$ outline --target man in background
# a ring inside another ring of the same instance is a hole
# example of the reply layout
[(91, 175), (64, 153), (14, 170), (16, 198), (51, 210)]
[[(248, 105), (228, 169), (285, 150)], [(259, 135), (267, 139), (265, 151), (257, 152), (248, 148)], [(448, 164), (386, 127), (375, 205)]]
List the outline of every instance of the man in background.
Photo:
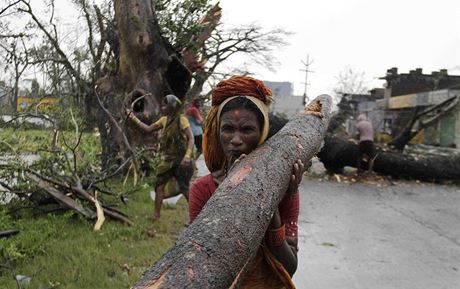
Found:
[(359, 136), (359, 152), (357, 165), (358, 173), (362, 173), (362, 163), (363, 161), (367, 162), (368, 166), (368, 171), (371, 172), (373, 168), (374, 154), (374, 133), (372, 124), (367, 118), (365, 114), (359, 114), (357, 121), (357, 129)]

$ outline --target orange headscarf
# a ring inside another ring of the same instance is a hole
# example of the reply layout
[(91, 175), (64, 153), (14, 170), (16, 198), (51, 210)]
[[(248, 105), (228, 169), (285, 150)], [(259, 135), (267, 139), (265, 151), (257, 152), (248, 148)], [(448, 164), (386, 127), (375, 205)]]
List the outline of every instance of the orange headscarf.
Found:
[(268, 108), (272, 101), (272, 91), (261, 81), (248, 76), (234, 76), (229, 79), (221, 81), (214, 89), (212, 93), (212, 106), (205, 120), (203, 138), (203, 153), (207, 167), (212, 172), (222, 169), (225, 165), (226, 159), (219, 141), (219, 126), (220, 112), (227, 102), (236, 97), (243, 97), (252, 101), (259, 109), (264, 116), (264, 125), (262, 129), (261, 139), (259, 141), (259, 145), (266, 139), (268, 132)]

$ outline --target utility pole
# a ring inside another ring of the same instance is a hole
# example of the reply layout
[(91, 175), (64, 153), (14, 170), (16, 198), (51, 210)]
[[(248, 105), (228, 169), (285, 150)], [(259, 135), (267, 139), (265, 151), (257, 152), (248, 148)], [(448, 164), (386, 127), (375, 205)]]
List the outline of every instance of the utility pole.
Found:
[(304, 69), (300, 69), (300, 71), (304, 71), (305, 73), (305, 82), (303, 82), (304, 86), (304, 95), (303, 93), (304, 101), (304, 105), (309, 102), (309, 99), (307, 95), (307, 91), (308, 81), (307, 83), (308, 77), (308, 73), (311, 72), (315, 72), (308, 69), (313, 62), (314, 61), (309, 59), (309, 54), (307, 54), (307, 56), (306, 61), (301, 60), (301, 62), (305, 68)]

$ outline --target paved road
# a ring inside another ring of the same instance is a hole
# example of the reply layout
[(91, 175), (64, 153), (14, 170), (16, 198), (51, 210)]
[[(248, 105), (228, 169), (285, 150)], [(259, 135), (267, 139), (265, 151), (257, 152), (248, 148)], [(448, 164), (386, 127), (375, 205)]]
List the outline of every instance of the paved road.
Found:
[(304, 180), (301, 185), (301, 213), (299, 223), (299, 268), (293, 279), (299, 288), (318, 289), (391, 288), (460, 289), (460, 187), (410, 183), (399, 183), (395, 185), (380, 187), (363, 184), (350, 184), (312, 180)]

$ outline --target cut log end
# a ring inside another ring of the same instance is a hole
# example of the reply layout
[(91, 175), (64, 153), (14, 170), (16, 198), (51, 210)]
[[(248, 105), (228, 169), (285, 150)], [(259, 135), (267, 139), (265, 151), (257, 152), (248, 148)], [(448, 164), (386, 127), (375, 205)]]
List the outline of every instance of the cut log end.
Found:
[(323, 106), (320, 100), (315, 100), (317, 101), (312, 102), (307, 106), (305, 108), (303, 112), (303, 113), (308, 114), (314, 115), (319, 117), (322, 118), (324, 117), (323, 110)]

